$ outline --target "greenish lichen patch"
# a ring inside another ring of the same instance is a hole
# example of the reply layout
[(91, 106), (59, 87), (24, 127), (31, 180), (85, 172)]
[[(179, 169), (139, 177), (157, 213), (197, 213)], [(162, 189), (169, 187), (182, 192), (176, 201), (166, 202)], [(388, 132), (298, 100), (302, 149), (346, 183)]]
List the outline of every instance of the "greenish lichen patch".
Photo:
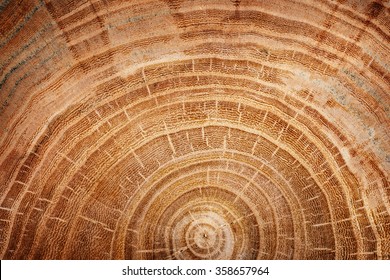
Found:
[(11, 0), (6, 0), (2, 2), (0, 4), (0, 13), (6, 8)]
[(363, 90), (373, 97), (383, 108), (385, 112), (386, 112), (388, 117), (390, 117), (389, 112), (389, 104), (386, 104), (383, 100), (381, 96), (371, 87), (366, 83), (364, 78), (359, 75), (359, 74), (348, 69), (341, 69), (341, 70), (355, 85)]
[(23, 21), (15, 26), (13, 31), (10, 32), (10, 33), (5, 39), (0, 42), (0, 49), (6, 45), (9, 41), (17, 35), (20, 31), (32, 18), (41, 7), (45, 5), (43, 1), (41, 0), (40, 0), (39, 4), (32, 9), (24, 18)]

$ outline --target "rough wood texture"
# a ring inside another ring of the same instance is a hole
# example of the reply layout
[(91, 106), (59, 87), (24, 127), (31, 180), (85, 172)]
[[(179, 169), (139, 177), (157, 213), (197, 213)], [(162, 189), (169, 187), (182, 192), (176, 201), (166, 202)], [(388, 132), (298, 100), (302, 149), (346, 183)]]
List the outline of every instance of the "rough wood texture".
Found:
[(389, 1), (348, 0), (344, 1), (312, 0), (245, 1), (197, 0), (156, 1), (72, 0), (0, 0), (0, 256), (4, 259), (390, 259), (390, 121), (390, 28)]

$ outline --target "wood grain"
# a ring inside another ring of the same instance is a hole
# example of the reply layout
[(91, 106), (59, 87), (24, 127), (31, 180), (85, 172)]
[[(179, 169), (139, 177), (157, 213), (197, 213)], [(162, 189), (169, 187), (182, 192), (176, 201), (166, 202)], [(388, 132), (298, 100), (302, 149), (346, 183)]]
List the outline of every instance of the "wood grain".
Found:
[(1, 0), (0, 5), (0, 255), (2, 259), (390, 259), (390, 74), (390, 7), (388, 1), (358, 1), (298, 0), (257, 1), (175, 0), (164, 1), (68, 0)]

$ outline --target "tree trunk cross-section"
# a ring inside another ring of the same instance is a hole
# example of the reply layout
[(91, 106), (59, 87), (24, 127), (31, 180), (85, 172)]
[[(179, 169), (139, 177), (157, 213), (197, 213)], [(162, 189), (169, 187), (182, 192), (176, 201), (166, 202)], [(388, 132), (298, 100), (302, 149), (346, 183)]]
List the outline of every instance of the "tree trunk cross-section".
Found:
[(273, 1), (259, 0), (127, 0), (0, 0), (0, 259), (390, 259), (390, 2), (379, 0), (277, 0)]

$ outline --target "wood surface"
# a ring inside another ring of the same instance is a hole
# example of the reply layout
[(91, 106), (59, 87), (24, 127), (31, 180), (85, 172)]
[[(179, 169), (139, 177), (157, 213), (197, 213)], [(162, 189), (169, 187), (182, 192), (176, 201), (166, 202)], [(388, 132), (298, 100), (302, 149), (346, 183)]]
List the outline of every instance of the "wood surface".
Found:
[(177, 0), (173, 1), (137, 0), (127, 1), (105, 0), (0, 0), (0, 259), (390, 259), (390, 2), (365, 0), (273, 0)]

